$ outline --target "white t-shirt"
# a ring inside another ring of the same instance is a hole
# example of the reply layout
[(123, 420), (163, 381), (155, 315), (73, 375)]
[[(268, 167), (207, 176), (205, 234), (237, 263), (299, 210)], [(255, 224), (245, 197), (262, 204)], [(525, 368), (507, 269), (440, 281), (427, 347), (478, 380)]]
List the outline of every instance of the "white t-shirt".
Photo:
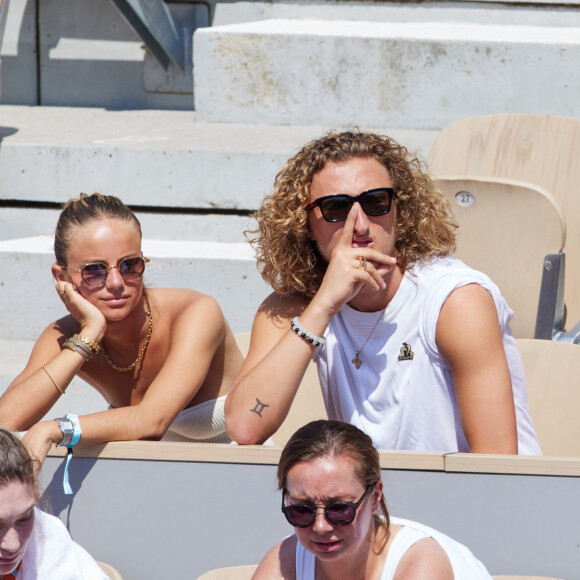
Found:
[[(452, 452), (469, 452), (469, 447), (461, 423), (451, 374), (435, 342), (436, 327), (442, 305), (454, 289), (476, 282), (491, 293), (496, 306), (512, 383), (517, 423), (519, 454), (537, 455), (541, 453), (529, 411), (523, 366), (509, 323), (513, 315), (495, 284), (485, 275), (470, 268), (454, 257), (446, 257), (419, 262), (406, 272), (396, 294), (383, 313), (367, 313), (355, 311), (346, 304), (332, 320), (325, 333), (326, 344), (318, 348), (315, 357), (328, 417), (354, 424), (371, 436), (376, 447), (382, 449)], [(358, 370), (353, 362), (357, 350), (362, 364)]]

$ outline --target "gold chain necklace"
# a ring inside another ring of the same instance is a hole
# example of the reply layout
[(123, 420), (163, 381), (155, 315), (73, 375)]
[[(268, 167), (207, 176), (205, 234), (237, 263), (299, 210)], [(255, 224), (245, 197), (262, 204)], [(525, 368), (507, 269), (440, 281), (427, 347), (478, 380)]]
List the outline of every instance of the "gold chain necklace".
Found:
[(376, 321), (371, 331), (362, 345), (362, 346), (357, 349), (345, 323), (342, 314), (340, 310), (338, 313), (346, 333), (355, 349), (355, 357), (351, 361), (358, 371), (364, 362), (359, 358), (359, 355), (362, 351), (370, 339), (378, 325), (378, 324), (383, 318), (384, 312), (385, 310), (383, 309)]
[(152, 333), (153, 323), (152, 311), (146, 294), (144, 294), (145, 301), (147, 306), (147, 315), (149, 319), (149, 326), (146, 338), (142, 348), (136, 360), (130, 365), (126, 367), (121, 367), (111, 360), (106, 351), (104, 344), (102, 344), (103, 352), (106, 362), (115, 370), (119, 372), (127, 372), (135, 368), (144, 355), (149, 344)]

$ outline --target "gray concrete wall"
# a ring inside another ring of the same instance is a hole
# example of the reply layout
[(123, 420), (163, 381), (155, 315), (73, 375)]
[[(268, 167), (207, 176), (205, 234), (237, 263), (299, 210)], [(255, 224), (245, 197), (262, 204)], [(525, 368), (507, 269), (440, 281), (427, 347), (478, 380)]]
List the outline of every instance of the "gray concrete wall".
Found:
[[(74, 496), (64, 496), (62, 492), (63, 457), (48, 457), (43, 472), (43, 486), (56, 514), (67, 524), (74, 538), (97, 558), (115, 565), (126, 580), (140, 580), (157, 577), (191, 580), (207, 570), (224, 566), (257, 563), (271, 546), (292, 532), (280, 511), (280, 495), (275, 486), (275, 466), (187, 461), (167, 461), (79, 458), (72, 460), (70, 474)], [(493, 574), (527, 574), (577, 580), (580, 560), (580, 505), (577, 501), (579, 478), (542, 475), (492, 475), (481, 473), (451, 473), (436, 471), (423, 471), (419, 469), (383, 470), (386, 498), (392, 514), (428, 524), (465, 543)]]

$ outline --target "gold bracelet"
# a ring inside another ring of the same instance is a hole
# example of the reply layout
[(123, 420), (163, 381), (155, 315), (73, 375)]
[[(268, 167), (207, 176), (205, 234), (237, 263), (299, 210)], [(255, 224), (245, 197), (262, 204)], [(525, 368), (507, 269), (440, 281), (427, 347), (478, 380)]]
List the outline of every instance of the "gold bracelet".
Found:
[(74, 334), (73, 337), (74, 338), (81, 341), (90, 347), (94, 355), (98, 354), (100, 350), (100, 345), (93, 340), (87, 337), (85, 337), (79, 334)]
[(42, 367), (46, 373), (49, 378), (60, 393), (64, 396), (65, 392), (56, 382), (50, 374), (45, 365), (43, 363)]

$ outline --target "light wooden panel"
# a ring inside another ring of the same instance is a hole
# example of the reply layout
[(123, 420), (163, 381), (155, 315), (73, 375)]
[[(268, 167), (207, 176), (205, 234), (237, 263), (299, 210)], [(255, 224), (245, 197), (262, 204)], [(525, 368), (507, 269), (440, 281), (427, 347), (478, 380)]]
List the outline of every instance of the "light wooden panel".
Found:
[(437, 177), (436, 183), (450, 203), (459, 228), (455, 255), (470, 266), (489, 275), (498, 286), (515, 314), (511, 327), (516, 337), (532, 338), (534, 334), (544, 257), (548, 253), (560, 252), (565, 242), (565, 222), (558, 204), (550, 194), (541, 188), (517, 181), (494, 178), (472, 178), (459, 176)]
[(543, 454), (551, 456), (580, 457), (580, 346), (552, 341), (542, 340), (519, 339), (518, 344), (524, 365), (530, 409)]
[(250, 580), (252, 577), (257, 567), (257, 563), (252, 565), (244, 565), (215, 569), (207, 572), (199, 576), (197, 580)]
[(565, 297), (568, 309), (568, 329), (580, 319), (580, 120), (556, 116), (524, 114), (509, 114), (478, 117), (461, 120), (446, 127), (437, 138), (431, 150), (429, 169), (433, 175), (463, 175), (506, 178), (532, 183), (550, 192), (558, 203), (566, 221), (567, 234), (565, 247), (567, 268)]

